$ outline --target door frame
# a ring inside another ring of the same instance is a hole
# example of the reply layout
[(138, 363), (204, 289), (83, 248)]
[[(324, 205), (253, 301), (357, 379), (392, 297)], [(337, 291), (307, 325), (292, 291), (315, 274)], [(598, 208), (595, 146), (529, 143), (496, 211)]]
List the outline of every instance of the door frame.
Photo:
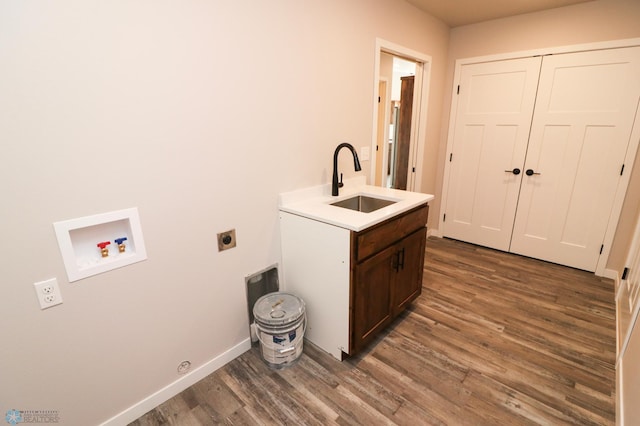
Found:
[[(386, 177), (386, 172), (388, 161), (387, 155), (384, 155), (388, 147), (390, 110), (391, 83), (387, 77), (380, 77), (378, 80), (378, 94), (380, 101), (376, 103), (378, 107), (376, 113), (376, 132), (375, 136), (376, 142), (376, 146), (372, 147), (371, 152), (373, 153), (372, 162), (375, 168), (371, 180), (375, 186), (381, 186)], [(381, 86), (384, 86), (384, 93), (380, 93)], [(381, 146), (379, 151), (375, 150), (379, 143)], [(380, 178), (378, 182), (378, 174)], [(382, 114), (380, 108), (382, 108)]]
[[(629, 296), (626, 280), (621, 280), (616, 292), (615, 298), (616, 302), (616, 361), (615, 365), (616, 369), (616, 417), (621, 425), (625, 424), (624, 395), (625, 369), (624, 371), (625, 362), (623, 362), (627, 347), (640, 317), (640, 302), (634, 306), (630, 305), (631, 309), (629, 323), (623, 336), (621, 328), (620, 307), (621, 303), (629, 303), (629, 300), (621, 300)], [(633, 263), (633, 257), (640, 249), (640, 215), (638, 215), (633, 238), (625, 262), (625, 267), (632, 269), (639, 266)]]
[[(640, 302), (638, 302), (634, 305), (630, 304), (630, 300), (620, 300), (623, 298), (627, 298), (631, 296), (629, 293), (626, 280), (621, 280), (615, 296), (616, 304), (625, 303), (629, 304), (631, 311), (631, 319), (625, 334), (623, 335), (618, 335), (617, 338), (622, 340), (619, 345), (617, 345), (618, 352), (616, 358), (616, 366), (620, 365), (621, 358), (623, 357), (635, 326), (640, 315)], [(625, 260), (625, 267), (632, 269), (640, 267), (640, 265), (633, 263), (635, 254), (636, 256), (640, 250), (640, 214), (637, 219), (637, 220), (632, 243)], [(616, 318), (617, 325), (619, 326), (619, 318)]]
[[(372, 164), (376, 165), (377, 155), (383, 155), (384, 152), (376, 151), (377, 138), (378, 102), (378, 83), (380, 79), (380, 57), (382, 52), (398, 56), (416, 62), (416, 79), (414, 89), (414, 95), (412, 121), (412, 127), (407, 184), (407, 190), (420, 192), (422, 187), (423, 165), (428, 105), (432, 57), (381, 38), (376, 38), (374, 62), (374, 78), (372, 136), (371, 148), (372, 156)], [(371, 167), (369, 182), (375, 182), (375, 167)]]
[[(640, 38), (634, 38), (620, 40), (554, 47), (492, 55), (459, 59), (455, 60), (455, 66), (451, 97), (451, 107), (449, 113), (449, 124), (447, 132), (447, 142), (440, 202), (441, 204), (438, 222), (438, 229), (443, 231), (449, 183), (450, 163), (447, 159), (453, 150), (453, 139), (456, 122), (456, 113), (458, 106), (457, 86), (460, 82), (461, 72), (461, 66), (475, 63), (499, 61), (526, 57), (565, 53), (574, 53), (578, 52), (628, 47), (640, 46)], [(613, 279), (617, 279), (617, 271), (606, 269), (607, 264), (630, 178), (634, 165), (637, 150), (640, 143), (640, 107), (636, 111), (634, 124), (624, 162), (625, 166), (625, 171), (617, 188), (609, 220), (603, 241), (603, 249), (596, 266), (595, 275)]]

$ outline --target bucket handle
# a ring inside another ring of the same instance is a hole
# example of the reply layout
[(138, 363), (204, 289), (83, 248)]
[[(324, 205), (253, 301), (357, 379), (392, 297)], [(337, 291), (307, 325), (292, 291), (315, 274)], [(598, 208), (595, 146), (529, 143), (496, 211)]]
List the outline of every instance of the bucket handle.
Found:
[[(278, 353), (282, 354), (290, 352), (296, 349), (295, 345), (285, 349), (281, 349), (277, 351)], [(267, 345), (267, 343), (263, 341), (261, 337), (261, 333), (259, 328), (257, 328), (257, 332), (256, 334), (258, 339), (262, 344)], [(306, 317), (303, 322), (303, 329), (302, 334), (304, 338), (304, 336), (306, 332), (307, 324)]]

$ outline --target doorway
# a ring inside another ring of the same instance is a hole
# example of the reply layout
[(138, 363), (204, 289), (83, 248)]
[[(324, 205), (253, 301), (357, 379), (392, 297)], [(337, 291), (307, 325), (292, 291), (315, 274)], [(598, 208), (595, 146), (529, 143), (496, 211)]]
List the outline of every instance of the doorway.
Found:
[(430, 65), (431, 57), (380, 39), (376, 43), (374, 99), (374, 113), (372, 147), (373, 157), (370, 180), (377, 186), (406, 190), (419, 191), (422, 172), (422, 157), (424, 150), (425, 118), (427, 107)]
[[(378, 135), (376, 149), (378, 155), (376, 163), (377, 167), (375, 180), (377, 184), (388, 188), (407, 189), (407, 183), (411, 137), (411, 131), (416, 65), (415, 61), (405, 59), (386, 52), (381, 52), (380, 61), (380, 70), (378, 110)], [(390, 90), (386, 89), (390, 84)]]

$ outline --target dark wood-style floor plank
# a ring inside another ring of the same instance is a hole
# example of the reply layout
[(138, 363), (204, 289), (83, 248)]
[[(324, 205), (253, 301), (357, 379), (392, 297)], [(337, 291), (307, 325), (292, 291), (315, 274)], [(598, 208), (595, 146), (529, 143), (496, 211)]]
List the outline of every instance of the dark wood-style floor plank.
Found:
[(447, 239), (429, 238), (427, 245), (422, 295), (363, 352), (341, 363), (307, 341), (304, 353), (295, 365), (281, 370), (270, 369), (262, 360), (257, 346), (183, 392), (133, 422), (130, 426), (167, 425), (254, 425), (258, 424), (309, 425), (615, 425), (615, 311), (613, 282), (585, 272)]

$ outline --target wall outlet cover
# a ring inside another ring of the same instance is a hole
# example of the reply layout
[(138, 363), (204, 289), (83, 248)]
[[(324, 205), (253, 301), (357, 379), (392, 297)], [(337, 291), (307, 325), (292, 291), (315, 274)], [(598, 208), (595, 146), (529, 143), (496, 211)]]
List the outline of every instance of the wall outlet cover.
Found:
[(34, 283), (34, 286), (39, 303), (42, 310), (64, 303), (63, 302), (61, 294), (56, 277), (48, 280)]

